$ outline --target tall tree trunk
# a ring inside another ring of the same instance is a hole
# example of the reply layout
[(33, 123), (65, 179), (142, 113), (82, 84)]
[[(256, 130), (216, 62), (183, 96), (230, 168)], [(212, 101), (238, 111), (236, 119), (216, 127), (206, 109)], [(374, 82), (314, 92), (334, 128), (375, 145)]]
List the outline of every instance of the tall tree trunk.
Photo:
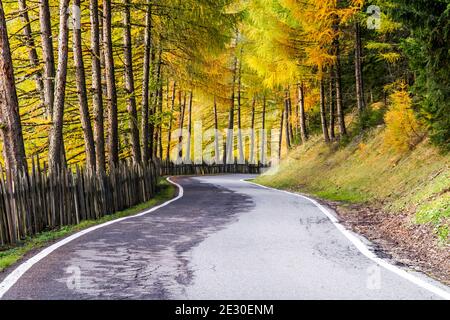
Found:
[(127, 109), (129, 116), (129, 123), (131, 138), (132, 151), (134, 162), (138, 164), (141, 160), (140, 145), (137, 113), (135, 93), (135, 89), (133, 71), (131, 31), (130, 1), (131, 0), (124, 0), (124, 12), (123, 16), (124, 28), (124, 66), (125, 88), (127, 96)]
[(255, 162), (255, 113), (256, 99), (254, 96), (252, 102), (251, 121), (251, 130), (250, 145), (249, 158), (249, 162), (250, 164), (254, 164)]
[[(95, 170), (96, 162), (94, 140), (91, 122), (89, 113), (88, 100), (86, 86), (85, 71), (83, 57), (82, 45), (81, 28), (74, 27), (73, 32), (73, 49), (76, 74), (76, 80), (77, 92), (81, 122), (84, 136), (84, 140), (86, 157), (86, 164), (88, 168)], [(80, 8), (80, 0), (74, 0), (73, 5)], [(80, 17), (74, 16), (73, 26), (77, 26), (77, 21), (74, 20)]]
[[(171, 95), (170, 86), (170, 81), (171, 80), (167, 79), (166, 88), (166, 93), (165, 91), (166, 97), (166, 108), (167, 112), (172, 112), (170, 103), (171, 99), (170, 93)], [(163, 133), (163, 129), (161, 125), (160, 146), (160, 155), (161, 161), (163, 158), (163, 152), (164, 154), (163, 147), (163, 143), (162, 139)], [(170, 115), (169, 122), (169, 127), (171, 128), (172, 123), (171, 125), (172, 119)]]
[(49, 0), (40, 0), (40, 7), (39, 16), (43, 58), (44, 64), (43, 73), (44, 101), (47, 117), (51, 119), (53, 116), (53, 108), (55, 95), (54, 92), (55, 64), (54, 58), (53, 39), (51, 27), (51, 19), (49, 5)]
[(23, 137), (19, 111), (19, 107), (10, 48), (4, 11), (2, 2), (0, 0), (0, 131), (4, 145), (5, 163), (8, 171), (27, 171), (27, 166)]
[(151, 94), (152, 101), (152, 105), (150, 111), (150, 117), (151, 119), (149, 127), (150, 144), (149, 148), (151, 160), (156, 158), (157, 150), (157, 128), (156, 124), (157, 110), (158, 98), (159, 94), (159, 90), (157, 89), (156, 91)]
[(324, 81), (323, 77), (321, 77), (320, 82), (320, 107), (321, 123), (324, 140), (327, 144), (330, 140), (328, 132), (327, 119), (327, 115), (325, 105), (325, 94)]
[(329, 109), (330, 121), (330, 139), (333, 140), (335, 139), (335, 85), (334, 72), (334, 68), (331, 68), (330, 72), (329, 91), (329, 103), (330, 111)]
[(306, 123), (305, 102), (305, 93), (304, 86), (303, 82), (298, 85), (298, 96), (299, 102), (298, 100), (299, 106), (299, 115), (300, 135), (303, 143), (304, 143), (308, 140), (308, 136), (306, 128)]
[(191, 146), (192, 126), (192, 108), (193, 94), (191, 89), (190, 94), (188, 108), (188, 120), (187, 133), (186, 150), (185, 163), (191, 164)]
[(159, 85), (159, 93), (158, 108), (159, 118), (158, 116), (159, 121), (158, 126), (158, 136), (157, 140), (158, 144), (158, 155), (159, 159), (162, 159), (162, 123), (163, 103), (163, 81), (162, 76)]
[(92, 69), (92, 93), (94, 128), (95, 154), (96, 156), (96, 168), (98, 173), (102, 175), (106, 172), (105, 163), (105, 153), (104, 130), (104, 120), (103, 107), (102, 86), (101, 64), (100, 37), (100, 26), (99, 19), (98, 0), (90, 0), (90, 10), (91, 32), (91, 47)]
[(288, 152), (291, 148), (290, 130), (290, 126), (289, 101), (289, 90), (286, 90), (285, 94), (284, 105), (285, 103), (284, 113), (285, 111), (285, 116), (284, 116), (286, 124), (285, 128), (286, 140), (286, 146), (288, 150)]
[(365, 108), (364, 93), (363, 79), (362, 68), (362, 49), (361, 30), (361, 26), (358, 20), (355, 24), (355, 68), (356, 90), (357, 104), (358, 110), (361, 114)]
[[(242, 75), (242, 62), (243, 61), (239, 60), (238, 74), (238, 78), (237, 99), (237, 116), (238, 124), (237, 122), (238, 128), (238, 151), (239, 159), (238, 157), (239, 164), (243, 164), (245, 162), (244, 157), (244, 149), (242, 136), (241, 115), (241, 97)], [(242, 57), (242, 48), (240, 56)]]
[(149, 116), (148, 135), (148, 155), (149, 159), (153, 159), (154, 150), (154, 118), (155, 112), (154, 101), (156, 93), (152, 92), (150, 94), (150, 98), (149, 113), (148, 111)]
[[(36, 70), (34, 76), (36, 83), (36, 89), (40, 96), (41, 103), (45, 106), (44, 83), (43, 85), (42, 73), (40, 67), (39, 59), (37, 54), (36, 47), (32, 32), (30, 19), (28, 12), (28, 8), (26, 0), (18, 0), (19, 5), (19, 9), (21, 13), (21, 17), (24, 24), (23, 33), (26, 46), (28, 47), (30, 64), (32, 68)], [(48, 111), (45, 109), (44, 114)]]
[(111, 0), (103, 0), (103, 39), (104, 43), (103, 46), (105, 63), (106, 83), (108, 114), (108, 152), (110, 169), (117, 166), (119, 162), (119, 148), (118, 125), (117, 102), (117, 96), (115, 76), (115, 72), (112, 42), (111, 11)]
[(347, 134), (345, 122), (344, 109), (343, 103), (342, 84), (341, 59), (340, 47), (339, 34), (339, 21), (337, 16), (333, 28), (335, 33), (335, 37), (333, 43), (333, 50), (336, 57), (335, 69), (336, 85), (336, 99), (337, 111), (340, 133), (343, 136)]
[(262, 123), (261, 144), (261, 151), (260, 160), (261, 164), (265, 164), (266, 159), (265, 158), (265, 146), (266, 140), (265, 142), (266, 135), (265, 131), (266, 123), (265, 125), (266, 111), (266, 97), (264, 94), (263, 99), (262, 119)]
[(186, 91), (184, 94), (183, 103), (181, 103), (181, 90), (179, 93), (180, 110), (179, 119), (179, 129), (178, 146), (179, 150), (178, 151), (178, 156), (180, 160), (182, 160), (183, 154), (183, 144), (182, 146), (183, 140), (183, 132), (184, 120), (184, 116), (186, 104)]
[(290, 139), (291, 144), (295, 143), (294, 142), (294, 137), (292, 119), (292, 104), (290, 92), (290, 89), (288, 89), (288, 114), (289, 118), (288, 127)]
[(152, 45), (152, 0), (147, 0), (146, 26), (145, 29), (144, 41), (145, 45), (144, 50), (143, 76), (142, 91), (141, 114), (142, 153), (142, 162), (147, 163), (149, 159), (150, 150), (149, 149), (149, 139), (150, 141), (149, 132), (149, 94), (150, 72)]
[(229, 117), (228, 122), (227, 138), (224, 158), (226, 159), (226, 164), (230, 164), (234, 162), (234, 138), (233, 134), (234, 126), (234, 116), (235, 94), (235, 88), (237, 73), (237, 57), (235, 56), (233, 64), (232, 75), (232, 87), (230, 101)]
[(218, 126), (218, 120), (217, 107), (216, 96), (214, 96), (214, 107), (213, 105), (214, 111), (214, 130), (215, 130), (214, 134), (215, 140), (214, 138), (215, 156), (215, 164), (219, 164), (221, 162), (220, 159), (219, 137)]
[(166, 159), (170, 161), (171, 140), (171, 135), (173, 118), (173, 114), (175, 110), (175, 106), (176, 86), (176, 82), (174, 81), (172, 90), (171, 103), (171, 109), (169, 125), (168, 130), (167, 144), (166, 155)]
[[(298, 94), (298, 83), (297, 86), (297, 102), (295, 108), (295, 135), (297, 139), (298, 139), (302, 138), (300, 136), (300, 106)], [(300, 143), (302, 142), (301, 140)]]
[(336, 99), (337, 111), (340, 134), (343, 136), (347, 135), (347, 133), (345, 121), (344, 108), (343, 104), (342, 87), (342, 81), (340, 63), (340, 58), (338, 58), (336, 64)]
[(153, 120), (150, 124), (150, 145), (151, 153), (153, 158), (157, 158), (158, 138), (158, 124), (154, 121), (158, 119), (158, 109), (160, 98), (160, 89), (162, 81), (161, 73), (162, 61), (161, 59), (162, 55), (161, 39), (160, 38), (159, 47), (158, 61), (157, 65), (155, 79), (156, 90), (153, 94), (154, 100), (153, 98), (152, 110), (151, 114), (153, 115)]
[(63, 165), (63, 122), (65, 99), (65, 94), (67, 75), (68, 49), (68, 38), (69, 30), (67, 21), (68, 21), (69, 16), (68, 12), (69, 0), (61, 0), (60, 3), (59, 13), (60, 19), (59, 26), (58, 49), (58, 66), (55, 83), (55, 93), (52, 122), (52, 126), (50, 134), (49, 151), (49, 168), (51, 171)]
[(284, 120), (284, 116), (285, 112), (284, 107), (281, 112), (280, 127), (279, 141), (278, 152), (278, 158), (281, 159), (282, 151), (282, 144), (283, 136)]

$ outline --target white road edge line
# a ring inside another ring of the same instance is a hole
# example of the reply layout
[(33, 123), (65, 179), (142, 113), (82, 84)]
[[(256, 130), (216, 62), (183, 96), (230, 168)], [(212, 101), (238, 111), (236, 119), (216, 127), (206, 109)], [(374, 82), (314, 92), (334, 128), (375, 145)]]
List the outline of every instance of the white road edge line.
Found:
[(395, 266), (380, 258), (373, 252), (359, 239), (349, 231), (342, 225), (339, 222), (335, 216), (315, 200), (303, 195), (287, 191), (269, 187), (250, 181), (242, 179), (240, 181), (255, 185), (267, 189), (285, 193), (305, 199), (311, 202), (323, 212), (330, 220), (333, 224), (348, 240), (352, 242), (359, 251), (365, 256), (379, 265), (390, 271), (422, 288), (427, 290), (440, 297), (446, 300), (450, 300), (450, 293), (407, 272), (407, 271)]
[(7, 293), (28, 270), (34, 265), (57, 249), (86, 234), (101, 228), (126, 220), (142, 216), (155, 211), (183, 197), (184, 191), (182, 186), (174, 182), (168, 176), (167, 181), (178, 188), (178, 196), (157, 206), (135, 215), (121, 218), (98, 225), (89, 228), (76, 233), (44, 249), (40, 252), (20, 265), (5, 278), (0, 284), (0, 299)]

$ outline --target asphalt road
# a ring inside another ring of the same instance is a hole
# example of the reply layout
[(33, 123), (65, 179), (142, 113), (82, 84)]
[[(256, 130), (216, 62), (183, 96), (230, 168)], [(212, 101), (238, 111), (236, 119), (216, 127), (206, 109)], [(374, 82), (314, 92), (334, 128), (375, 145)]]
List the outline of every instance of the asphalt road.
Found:
[[(344, 235), (316, 205), (306, 199), (289, 194), (263, 188), (239, 180), (248, 176), (185, 177), (173, 178), (184, 188), (184, 197), (149, 214), (119, 222), (88, 233), (59, 248), (34, 265), (4, 294), (3, 299), (437, 299), (442, 298), (370, 260)], [(421, 275), (414, 275), (428, 283), (448, 289)]]

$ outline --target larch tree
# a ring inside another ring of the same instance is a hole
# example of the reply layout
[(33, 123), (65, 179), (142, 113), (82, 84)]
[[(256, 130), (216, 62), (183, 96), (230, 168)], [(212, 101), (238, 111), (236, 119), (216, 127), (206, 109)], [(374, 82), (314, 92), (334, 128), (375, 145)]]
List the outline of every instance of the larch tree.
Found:
[(94, 132), (96, 167), (98, 173), (102, 174), (106, 173), (105, 158), (104, 121), (103, 95), (102, 88), (101, 61), (101, 52), (100, 48), (101, 44), (100, 35), (100, 25), (98, 5), (98, 0), (90, 0), (90, 7), (91, 39), (92, 76), (92, 102), (93, 108)]
[(323, 76), (321, 76), (319, 81), (320, 91), (320, 112), (321, 120), (322, 132), (324, 137), (324, 141), (328, 143), (330, 141), (328, 129), (327, 118), (326, 106), (325, 97), (325, 88)]
[(55, 95), (54, 90), (55, 66), (53, 42), (53, 38), (51, 26), (52, 21), (50, 13), (49, 0), (40, 0), (39, 5), (39, 16), (41, 39), (43, 60), (44, 62), (43, 74), (44, 96), (44, 101), (47, 117), (52, 118), (53, 116), (53, 107)]
[(245, 161), (244, 160), (244, 149), (242, 133), (242, 115), (241, 111), (242, 103), (242, 60), (241, 62), (242, 56), (242, 51), (243, 53), (242, 47), (240, 51), (240, 56), (238, 64), (237, 77), (237, 124), (238, 154), (238, 163), (242, 165)]
[[(76, 73), (76, 83), (82, 129), (83, 129), (86, 158), (86, 166), (95, 171), (96, 165), (95, 146), (92, 125), (89, 112), (88, 97), (86, 82), (85, 70), (83, 57), (82, 38), (81, 21), (79, 21), (80, 17), (73, 15), (73, 51)], [(75, 7), (79, 8), (81, 3), (80, 0), (72, 0)]]
[(63, 128), (63, 124), (65, 100), (67, 75), (68, 53), (68, 49), (69, 27), (68, 23), (69, 15), (69, 0), (60, 0), (59, 11), (59, 15), (60, 19), (59, 24), (58, 49), (58, 65), (55, 82), (55, 94), (53, 110), (52, 124), (49, 142), (49, 167), (51, 171), (65, 165), (64, 160)]
[(355, 73), (356, 89), (357, 107), (359, 112), (362, 113), (365, 108), (364, 88), (363, 75), (362, 63), (363, 55), (363, 49), (361, 37), (361, 24), (359, 21), (355, 21), (354, 25), (355, 31)]
[(228, 119), (228, 128), (226, 136), (226, 147), (224, 150), (224, 159), (226, 159), (226, 163), (230, 164), (234, 162), (234, 136), (233, 132), (234, 128), (235, 100), (235, 92), (237, 73), (238, 64), (238, 60), (236, 56), (234, 56), (232, 64), (232, 77), (231, 84), (230, 103)]
[(152, 0), (147, 0), (145, 21), (144, 44), (143, 78), (142, 83), (142, 91), (141, 114), (141, 135), (142, 139), (141, 150), (142, 161), (145, 163), (148, 163), (150, 150), (149, 149), (149, 99), (150, 72), (151, 68), (152, 44)]
[(138, 121), (137, 113), (133, 67), (132, 45), (131, 30), (130, 0), (124, 0), (124, 11), (123, 15), (124, 33), (124, 52), (125, 74), (124, 72), (125, 80), (125, 88), (127, 96), (127, 108), (128, 112), (131, 141), (133, 158), (136, 163), (141, 162), (141, 154)]
[(23, 30), (24, 39), (25, 43), (28, 48), (29, 54), (30, 65), (34, 70), (34, 75), (36, 83), (36, 88), (39, 94), (42, 104), (45, 101), (44, 88), (41, 69), (40, 68), (40, 63), (36, 48), (36, 43), (34, 39), (32, 30), (31, 25), (31, 21), (29, 15), (29, 9), (26, 0), (18, 0), (19, 8), (21, 15), (22, 20), (24, 25)]
[(329, 110), (329, 122), (330, 131), (329, 136), (330, 134), (330, 139), (333, 140), (336, 138), (335, 129), (335, 86), (334, 71), (334, 67), (331, 67), (330, 72), (329, 87), (328, 94), (329, 100), (328, 98)]
[(190, 90), (189, 94), (188, 113), (187, 111), (188, 120), (186, 142), (186, 151), (184, 163), (190, 164), (192, 163), (191, 152), (191, 148), (192, 128), (192, 118), (193, 98), (193, 94), (192, 90)]
[(172, 87), (171, 100), (170, 105), (171, 103), (170, 114), (170, 118), (169, 122), (168, 131), (166, 151), (166, 160), (170, 160), (171, 140), (172, 136), (172, 132), (173, 116), (175, 109), (176, 92), (177, 86), (176, 81), (174, 81)]
[(105, 65), (105, 70), (107, 102), (108, 126), (108, 159), (110, 168), (113, 168), (117, 166), (119, 162), (119, 144), (118, 121), (118, 113), (117, 96), (116, 81), (114, 61), (112, 39), (112, 25), (111, 0), (103, 0), (103, 50)]
[(304, 83), (302, 82), (298, 84), (297, 85), (298, 94), (299, 114), (299, 120), (300, 134), (302, 142), (305, 143), (308, 139), (308, 135), (306, 126), (306, 122), (305, 101), (305, 92)]
[(10, 46), (8, 36), (6, 20), (2, 2), (0, 0), (0, 120), (1, 124), (0, 131), (3, 143), (3, 151), (7, 171), (23, 171), (27, 169), (27, 165), (19, 111), (19, 104), (17, 96)]

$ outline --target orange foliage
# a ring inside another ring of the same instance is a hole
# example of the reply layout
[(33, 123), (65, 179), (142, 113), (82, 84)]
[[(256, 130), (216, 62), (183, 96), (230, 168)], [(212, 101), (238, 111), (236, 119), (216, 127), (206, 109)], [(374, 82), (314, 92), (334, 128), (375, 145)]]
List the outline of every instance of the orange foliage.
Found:
[(385, 128), (384, 139), (385, 145), (392, 148), (397, 151), (402, 152), (413, 149), (424, 137), (424, 129), (421, 123), (417, 119), (412, 109), (412, 100), (406, 89), (406, 85), (402, 84), (400, 89), (395, 91), (390, 97), (391, 105), (385, 116), (386, 130)]

